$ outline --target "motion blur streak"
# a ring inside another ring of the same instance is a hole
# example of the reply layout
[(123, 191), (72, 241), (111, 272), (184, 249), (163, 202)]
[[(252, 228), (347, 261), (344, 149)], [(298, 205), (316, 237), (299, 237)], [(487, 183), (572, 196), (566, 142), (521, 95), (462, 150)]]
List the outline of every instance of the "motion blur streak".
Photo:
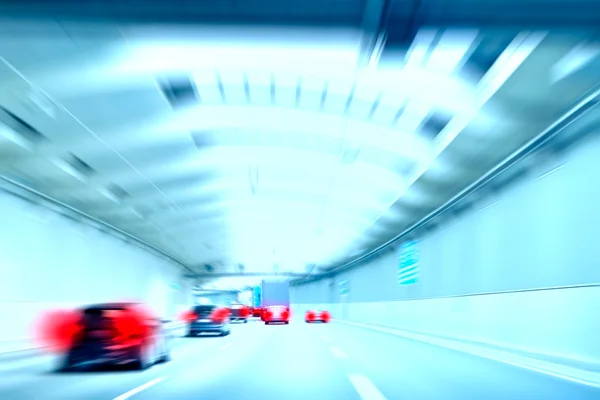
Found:
[(36, 322), (34, 336), (40, 347), (47, 351), (54, 353), (63, 353), (69, 350), (83, 330), (83, 326), (81, 323), (82, 316), (80, 312), (73, 310), (51, 310), (43, 313)]
[(141, 306), (128, 309), (115, 314), (114, 318), (114, 322), (117, 333), (115, 338), (115, 342), (120, 345), (133, 346), (137, 345), (148, 346), (153, 344), (153, 336), (152, 334), (155, 327), (148, 322), (154, 319), (152, 313), (148, 310)]

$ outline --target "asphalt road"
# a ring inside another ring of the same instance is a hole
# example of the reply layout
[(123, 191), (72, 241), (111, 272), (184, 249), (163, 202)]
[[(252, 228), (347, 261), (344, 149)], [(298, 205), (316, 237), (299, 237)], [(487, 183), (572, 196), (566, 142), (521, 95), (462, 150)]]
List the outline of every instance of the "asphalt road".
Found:
[(155, 366), (145, 371), (113, 371), (78, 373), (55, 373), (52, 357), (33, 357), (0, 362), (0, 399), (7, 400), (69, 400), (73, 399), (96, 400), (154, 399), (183, 400), (257, 399), (278, 400), (438, 400), (525, 399), (566, 400), (600, 399), (600, 389), (595, 389), (455, 351), (356, 327), (333, 324), (306, 324), (298, 319), (287, 325), (264, 325), (258, 321), (233, 326), (229, 337), (206, 337), (178, 339), (170, 363)]

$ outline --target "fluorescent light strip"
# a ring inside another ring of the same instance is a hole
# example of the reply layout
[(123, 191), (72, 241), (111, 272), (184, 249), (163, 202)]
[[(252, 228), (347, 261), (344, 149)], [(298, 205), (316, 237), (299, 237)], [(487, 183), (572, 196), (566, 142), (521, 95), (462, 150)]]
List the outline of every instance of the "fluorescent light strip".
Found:
[(392, 150), (403, 157), (415, 159), (428, 150), (428, 144), (422, 139), (414, 136), (412, 132), (404, 132), (359, 120), (349, 120), (341, 115), (332, 115), (302, 110), (271, 107), (219, 106), (203, 105), (180, 114), (175, 120), (170, 120), (162, 126), (166, 137), (167, 133), (195, 130), (199, 131), (244, 129), (250, 131), (281, 132), (303, 134), (311, 134), (338, 139), (341, 131), (372, 132), (364, 138), (365, 144), (384, 150)]
[(0, 124), (0, 136), (26, 150), (31, 152), (35, 151), (35, 147), (32, 142), (27, 139), (12, 129), (5, 125)]
[(600, 55), (600, 45), (597, 43), (582, 43), (574, 48), (553, 66), (550, 73), (552, 83), (556, 83), (561, 80), (573, 74), (587, 66), (596, 58)]
[(53, 159), (52, 162), (53, 164), (64, 172), (70, 175), (80, 181), (84, 183), (87, 183), (88, 181), (86, 177), (65, 161), (61, 159)]
[(331, 74), (343, 72), (350, 73), (355, 72), (359, 54), (359, 46), (347, 45), (342, 47), (320, 45), (284, 44), (279, 45), (240, 43), (224, 43), (204, 44), (200, 43), (180, 44), (176, 42), (160, 44), (143, 44), (131, 46), (123, 56), (113, 64), (111, 73), (120, 74), (149, 74), (179, 72), (190, 72), (198, 70), (217, 70), (243, 67), (244, 70), (253, 71), (267, 70), (304, 73)]

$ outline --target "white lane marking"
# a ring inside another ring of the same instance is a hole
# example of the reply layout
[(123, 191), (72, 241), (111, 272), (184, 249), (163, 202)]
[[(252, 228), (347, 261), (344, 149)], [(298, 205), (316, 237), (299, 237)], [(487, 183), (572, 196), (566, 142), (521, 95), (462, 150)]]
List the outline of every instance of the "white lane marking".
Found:
[(142, 385), (127, 392), (113, 399), (114, 400), (125, 400), (130, 398), (136, 394), (157, 384), (161, 382), (167, 378), (165, 377), (159, 377)]
[(591, 387), (600, 388), (600, 374), (594, 372), (590, 372), (571, 367), (526, 357), (510, 355), (501, 351), (493, 350), (484, 350), (471, 345), (464, 345), (450, 340), (429, 338), (424, 335), (405, 332), (390, 328), (372, 326), (367, 324), (344, 321), (341, 324), (351, 325), (385, 333), (389, 333), (393, 335), (418, 341), (470, 354), (479, 357), (514, 366), (520, 368), (536, 372), (571, 382)]
[(348, 358), (348, 357), (345, 352), (344, 352), (340, 349), (332, 346), (329, 348), (333, 355), (339, 358)]
[(223, 345), (222, 344), (221, 349), (225, 349), (231, 346), (232, 344), (233, 343), (228, 343)]
[(357, 391), (362, 400), (387, 400), (383, 395), (377, 388), (368, 378), (363, 375), (357, 374), (349, 374), (349, 378), (356, 391)]

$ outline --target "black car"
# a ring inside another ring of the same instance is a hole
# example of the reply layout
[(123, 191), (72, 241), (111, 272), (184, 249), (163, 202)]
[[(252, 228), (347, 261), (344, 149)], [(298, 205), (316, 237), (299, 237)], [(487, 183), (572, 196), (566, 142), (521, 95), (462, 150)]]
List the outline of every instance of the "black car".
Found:
[(222, 336), (229, 335), (231, 331), (230, 324), (230, 311), (226, 308), (219, 307), (215, 305), (198, 305), (193, 308), (190, 315), (186, 318), (188, 323), (187, 334), (188, 337), (192, 337), (202, 333), (216, 333)]
[(104, 365), (127, 365), (132, 366), (136, 369), (145, 369), (158, 362), (165, 362), (170, 360), (170, 336), (164, 328), (161, 321), (144, 310), (140, 304), (130, 303), (109, 303), (89, 306), (79, 310), (80, 319), (78, 331), (70, 347), (65, 353), (60, 370), (66, 371), (76, 368)]

